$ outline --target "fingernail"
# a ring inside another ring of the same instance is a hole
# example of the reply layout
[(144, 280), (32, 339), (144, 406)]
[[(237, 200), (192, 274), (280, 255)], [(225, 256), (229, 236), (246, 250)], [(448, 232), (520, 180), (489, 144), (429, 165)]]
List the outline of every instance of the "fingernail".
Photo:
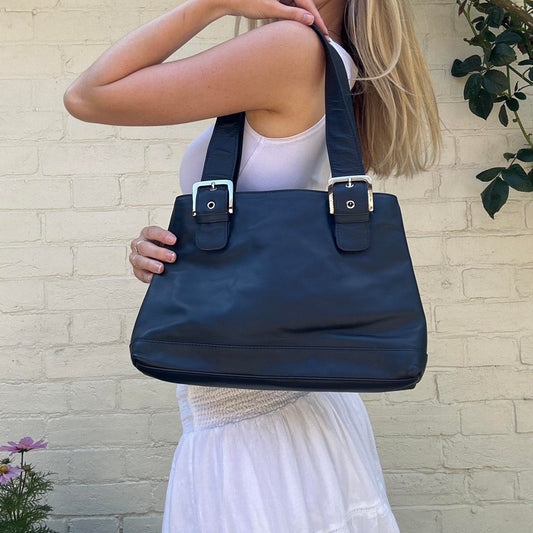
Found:
[(304, 22), (308, 24), (313, 22), (314, 19), (312, 15), (307, 14), (305, 15), (304, 16)]
[(171, 244), (175, 243), (176, 239), (176, 236), (172, 235), (167, 238), (167, 242), (170, 244)]
[(176, 254), (174, 252), (170, 252), (172, 253), (167, 254), (167, 259), (170, 261), (174, 261), (176, 257)]

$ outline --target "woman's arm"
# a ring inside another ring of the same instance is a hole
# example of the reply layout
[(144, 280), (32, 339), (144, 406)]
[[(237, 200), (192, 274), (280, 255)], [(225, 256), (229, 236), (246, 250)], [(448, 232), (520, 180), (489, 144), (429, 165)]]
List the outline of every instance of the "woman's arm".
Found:
[(181, 5), (136, 29), (121, 39), (111, 47), (67, 89), (67, 95), (72, 92), (93, 89), (119, 80), (133, 73), (146, 67), (161, 63), (165, 60), (211, 23), (224, 15), (212, 0), (188, 0)]
[[(171, 55), (205, 27), (228, 12), (223, 1), (211, 0), (188, 0), (182, 5), (134, 30), (104, 52), (100, 58), (73, 82), (64, 95), (64, 105), (72, 115), (81, 120), (114, 125), (161, 125), (185, 123), (228, 114), (244, 110), (263, 109), (277, 111), (276, 105), (293, 93), (302, 75), (308, 52), (305, 42), (314, 41), (311, 46), (322, 47), (313, 30), (294, 20), (283, 20), (260, 27), (195, 55), (180, 60), (162, 63)], [(277, 2), (275, 9), (293, 9)]]
[[(105, 116), (96, 117), (95, 108), (91, 114), (91, 105), (102, 104), (108, 94), (112, 92), (110, 85), (148, 67), (160, 64), (198, 33), (212, 22), (224, 15), (212, 0), (189, 0), (178, 7), (145, 24), (125, 36), (107, 50), (84, 72), (69, 86), (64, 96), (64, 105), (73, 116), (89, 122), (105, 122)], [(125, 85), (124, 90), (129, 89)]]

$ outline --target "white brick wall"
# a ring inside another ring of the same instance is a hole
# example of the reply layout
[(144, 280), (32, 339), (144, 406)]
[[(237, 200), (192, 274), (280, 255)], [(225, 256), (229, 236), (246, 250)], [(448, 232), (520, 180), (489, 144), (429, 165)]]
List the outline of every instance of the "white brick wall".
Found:
[[(32, 453), (29, 458), (40, 468), (56, 472), (51, 527), (62, 533), (159, 532), (170, 463), (181, 431), (174, 385), (146, 378), (131, 365), (127, 343), (146, 286), (134, 278), (128, 262), (129, 242), (146, 223), (167, 224), (174, 197), (179, 193), (177, 169), (185, 147), (210, 121), (168, 127), (130, 128), (82, 123), (66, 114), (61, 97), (69, 83), (119, 37), (177, 4), (166, 0), (2, 0), (0, 7), (0, 173), (2, 177), (0, 200), (1, 247), (0, 252), (0, 442), (28, 436), (48, 439), (50, 448)], [(507, 206), (492, 221), (483, 209), (479, 195), (485, 184), (473, 179), (477, 172), (501, 161), (500, 156), (522, 140), (516, 129), (503, 129), (493, 116), (487, 122), (472, 115), (462, 98), (463, 82), (450, 76), (452, 60), (475, 53), (461, 38), (470, 34), (453, 0), (413, 1), (420, 41), (431, 71), (439, 101), (446, 149), (440, 165), (410, 180), (375, 181), (376, 191), (395, 193), (400, 199), (411, 252), (428, 320), (430, 361), (422, 382), (412, 391), (363, 395), (371, 417), (386, 478), (389, 497), (403, 533), (530, 532), (533, 515), (533, 299), (533, 199), (512, 189)], [(176, 53), (175, 58), (190, 55), (233, 36), (233, 18), (227, 17), (214, 23)], [(530, 128), (533, 114), (522, 117)]]

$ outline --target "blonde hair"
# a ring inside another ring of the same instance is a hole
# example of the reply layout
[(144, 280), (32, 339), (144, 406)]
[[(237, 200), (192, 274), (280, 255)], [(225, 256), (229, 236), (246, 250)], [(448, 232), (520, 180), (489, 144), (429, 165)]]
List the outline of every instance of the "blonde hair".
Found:
[[(442, 142), (438, 110), (434, 89), (427, 66), (422, 55), (414, 29), (413, 18), (409, 0), (389, 0), (382, 2), (370, 2), (366, 0), (346, 0), (341, 44), (349, 52), (358, 68), (358, 77), (352, 90), (352, 100), (362, 148), (364, 168), (379, 177), (400, 176), (411, 177), (418, 172), (426, 170), (441, 158)], [(281, 19), (248, 19), (248, 31)], [(237, 16), (234, 36), (238, 35), (241, 16)]]

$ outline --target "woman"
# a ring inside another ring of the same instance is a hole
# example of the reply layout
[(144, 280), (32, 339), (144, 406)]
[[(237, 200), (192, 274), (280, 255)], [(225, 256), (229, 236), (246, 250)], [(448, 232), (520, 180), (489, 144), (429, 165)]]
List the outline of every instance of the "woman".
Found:
[[(137, 29), (111, 47), (69, 87), (63, 99), (69, 112), (80, 120), (115, 125), (150, 125), (179, 124), (246, 111), (245, 131), (237, 190), (296, 188), (325, 189), (330, 170), (325, 143), (325, 54), (322, 44), (308, 24), (314, 21), (343, 59), (352, 93), (366, 168), (383, 177), (393, 174), (409, 176), (433, 164), (441, 143), (436, 103), (431, 82), (414, 34), (408, 0), (369, 2), (362, 0), (299, 0), (287, 5), (277, 0), (188, 0), (179, 7)], [(176, 390), (184, 432), (174, 454), (165, 503), (162, 533), (391, 533), (400, 531), (388, 500), (372, 428), (364, 403), (358, 393), (257, 390), (177, 384)], [(160, 244), (174, 244), (179, 237), (157, 226), (149, 226), (132, 242), (130, 259), (136, 277), (147, 283), (164, 269), (164, 262), (179, 260)], [(248, 17), (250, 30), (225, 42), (193, 56), (172, 62), (162, 62), (211, 22), (227, 14)], [(200, 175), (214, 123), (189, 144), (180, 168), (181, 191), (187, 195)], [(433, 159), (428, 158), (428, 145), (434, 146)], [(356, 76), (362, 90), (355, 92)], [(264, 24), (256, 28), (255, 20), (263, 19)]]

